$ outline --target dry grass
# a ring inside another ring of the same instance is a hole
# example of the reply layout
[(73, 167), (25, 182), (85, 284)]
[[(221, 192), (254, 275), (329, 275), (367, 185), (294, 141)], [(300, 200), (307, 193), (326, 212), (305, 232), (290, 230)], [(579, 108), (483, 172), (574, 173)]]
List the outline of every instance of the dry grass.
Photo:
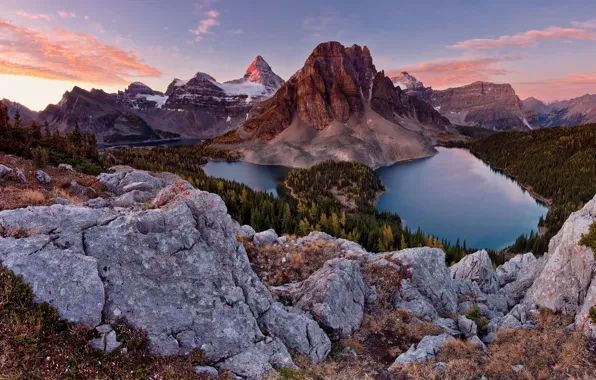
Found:
[[(60, 170), (56, 167), (44, 167), (44, 171), (52, 177), (51, 183), (47, 185), (38, 183), (35, 178), (35, 166), (32, 161), (0, 152), (0, 163), (14, 169), (19, 167), (27, 178), (27, 183), (21, 183), (17, 180), (16, 171), (0, 180), (0, 210), (14, 209), (39, 205), (50, 205), (50, 198), (59, 197), (64, 198), (75, 204), (80, 204), (88, 199), (100, 196), (105, 197), (110, 195), (106, 188), (95, 177), (71, 171)], [(70, 185), (74, 179), (81, 187), (76, 189)], [(80, 194), (81, 188), (84, 193)]]
[[(547, 311), (541, 311), (540, 316), (536, 322), (537, 326), (536, 330), (511, 330), (498, 333), (496, 341), (489, 346), (488, 356), (484, 357), (482, 352), (478, 347), (463, 341), (447, 342), (434, 361), (404, 366), (396, 376), (404, 378), (419, 379), (444, 379), (448, 380), (477, 379), (483, 375), (491, 379), (592, 379), (596, 378), (596, 364), (595, 343), (587, 341), (582, 331), (567, 332), (564, 328), (572, 319), (557, 315)], [(440, 377), (433, 367), (436, 362), (446, 362), (444, 377)], [(524, 370), (516, 372), (513, 367), (519, 365), (524, 365)]]
[(590, 348), (591, 344), (580, 331), (570, 333), (566, 331), (564, 326), (571, 322), (570, 318), (556, 315), (547, 311), (541, 311), (536, 330), (510, 331), (505, 331), (498, 334), (495, 342), (488, 347), (491, 358), (486, 367), (486, 373), (489, 378), (504, 379), (515, 375), (511, 367), (520, 364), (525, 365), (527, 378), (542, 379), (563, 379), (571, 376), (575, 378), (593, 378), (596, 374), (596, 356)]
[(276, 286), (294, 282), (303, 281), (316, 271), (322, 267), (327, 260), (342, 256), (340, 248), (336, 243), (323, 241), (308, 242), (304, 242), (302, 250), (294, 245), (280, 245), (254, 246), (252, 242), (242, 237), (239, 237), (245, 248), (254, 271), (265, 284), (271, 286)]
[(18, 238), (18, 239), (40, 234), (40, 231), (36, 230), (23, 230), (19, 228), (5, 228), (4, 226), (0, 225), (0, 236), (3, 237), (8, 238), (6, 237)]
[(77, 195), (73, 194), (62, 188), (53, 188), (50, 194), (50, 198), (63, 198), (67, 200), (73, 204), (80, 205), (84, 203), (85, 199)]

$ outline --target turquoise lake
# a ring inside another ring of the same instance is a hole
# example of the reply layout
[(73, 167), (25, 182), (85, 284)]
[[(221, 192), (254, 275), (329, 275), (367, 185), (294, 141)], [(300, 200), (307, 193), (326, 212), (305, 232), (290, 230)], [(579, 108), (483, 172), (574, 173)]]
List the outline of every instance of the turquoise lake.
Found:
[[(377, 201), (377, 209), (399, 213), (405, 225), (414, 230), (419, 227), (425, 232), (455, 242), (458, 238), (471, 247), (500, 249), (512, 244), (520, 234), (536, 231), (539, 218), (546, 215), (548, 210), (542, 203), (538, 202), (514, 180), (492, 169), (465, 149), (437, 148), (438, 154), (429, 158), (394, 165), (378, 169), (377, 172), (387, 190)], [(254, 189), (279, 195), (280, 185), (289, 169), (278, 166), (263, 166), (240, 162), (210, 162), (203, 167), (207, 175), (238, 181)]]

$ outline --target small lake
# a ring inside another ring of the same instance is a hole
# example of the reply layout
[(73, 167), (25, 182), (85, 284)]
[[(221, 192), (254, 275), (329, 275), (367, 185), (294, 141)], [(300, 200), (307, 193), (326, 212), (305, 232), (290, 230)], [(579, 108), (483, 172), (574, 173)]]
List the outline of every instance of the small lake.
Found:
[[(376, 171), (386, 188), (386, 192), (378, 200), (376, 208), (398, 213), (406, 226), (414, 230), (419, 227), (425, 232), (453, 242), (459, 239), (467, 242), (468, 247), (500, 249), (512, 244), (519, 235), (536, 231), (539, 218), (546, 215), (548, 209), (533, 198), (512, 179), (492, 169), (465, 149), (438, 148), (439, 154), (429, 158), (385, 167)], [(202, 167), (208, 175), (240, 182), (256, 190), (265, 191), (278, 197), (280, 186), (290, 169), (285, 167), (256, 165), (243, 162), (210, 162)]]
[(281, 190), (280, 186), (291, 169), (287, 167), (279, 166), (271, 166), (257, 165), (244, 162), (209, 162), (202, 167), (208, 176), (230, 180), (244, 184), (253, 189), (269, 193), (278, 196)]
[(519, 235), (537, 230), (537, 224), (540, 216), (545, 216), (548, 210), (543, 204), (538, 202), (514, 180), (494, 170), (465, 149), (437, 148), (439, 154), (426, 159), (394, 165), (376, 170), (387, 190), (377, 202), (377, 209), (397, 212), (407, 226), (414, 230), (420, 227), (423, 231), (455, 242), (457, 238), (466, 241), (469, 247), (500, 249), (512, 244)]

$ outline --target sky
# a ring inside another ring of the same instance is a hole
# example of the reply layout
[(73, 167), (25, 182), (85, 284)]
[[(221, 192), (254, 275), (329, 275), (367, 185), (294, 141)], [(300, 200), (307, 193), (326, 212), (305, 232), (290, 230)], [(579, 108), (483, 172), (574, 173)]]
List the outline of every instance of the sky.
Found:
[(561, 100), (596, 92), (596, 1), (592, 0), (419, 0), (413, 1), (391, 0), (364, 1), (266, 0), (101, 0), (0, 0), (0, 97), (19, 102), (37, 111), (60, 100), (63, 93), (76, 85), (86, 89), (101, 88), (109, 92), (123, 90), (129, 82), (140, 81), (163, 92), (174, 78), (188, 79), (198, 71), (209, 73), (220, 82), (240, 78), (256, 55), (262, 55), (278, 75), (286, 80), (298, 70), (318, 43), (334, 40), (348, 46), (356, 44), (369, 46), (376, 67), (390, 76), (406, 70), (430, 87), (441, 89), (462, 85), (479, 80), (512, 84), (521, 99), (532, 96), (545, 101)]

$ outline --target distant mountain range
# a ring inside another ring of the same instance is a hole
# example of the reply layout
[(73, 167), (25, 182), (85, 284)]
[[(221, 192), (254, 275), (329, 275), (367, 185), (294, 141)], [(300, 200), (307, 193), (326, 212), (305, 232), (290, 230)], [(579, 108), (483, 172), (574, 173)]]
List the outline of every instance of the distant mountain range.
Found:
[(510, 84), (498, 84), (487, 82), (475, 82), (465, 86), (443, 90), (433, 90), (406, 72), (392, 78), (394, 84), (400, 87), (410, 95), (415, 96), (431, 105), (444, 116), (448, 118), (452, 124), (466, 126), (475, 126), (497, 131), (508, 130), (529, 130), (539, 128), (539, 124), (534, 120), (529, 120), (524, 112), (523, 104)]
[(72, 129), (77, 121), (83, 131), (95, 133), (100, 144), (118, 144), (170, 139), (205, 139), (213, 137), (240, 126), (246, 121), (254, 106), (271, 97), (284, 82), (271, 68), (262, 57), (258, 56), (250, 65), (242, 78), (224, 83), (218, 83), (213, 77), (200, 72), (188, 80), (174, 79), (165, 93), (154, 90), (140, 82), (131, 83), (126, 90), (113, 94), (96, 89), (89, 91), (76, 87), (65, 93), (60, 101), (55, 105), (50, 105), (43, 111), (36, 113), (17, 103), (3, 100), (8, 106), (12, 118), (19, 108), (24, 124), (36, 119), (39, 123), (48, 120), (51, 128), (64, 133)]
[(520, 100), (511, 85), (480, 82), (444, 90), (434, 90), (406, 72), (390, 78), (376, 68), (369, 50), (356, 45), (347, 48), (336, 42), (327, 42), (316, 47), (301, 69), (285, 83), (261, 56), (257, 56), (240, 79), (221, 83), (208, 74), (200, 72), (186, 80), (174, 79), (163, 93), (138, 82), (132, 83), (124, 90), (112, 95), (96, 88), (89, 91), (76, 87), (65, 93), (59, 102), (38, 113), (7, 99), (2, 100), (13, 118), (19, 109), (23, 126), (35, 120), (41, 123), (47, 120), (51, 128), (64, 133), (72, 129), (77, 121), (83, 131), (95, 133), (100, 144), (109, 145), (171, 139), (207, 139), (238, 129), (244, 142), (252, 142), (243, 146), (249, 160), (259, 163), (288, 163), (292, 166), (306, 166), (323, 158), (354, 159), (375, 166), (432, 154), (432, 146), (438, 139), (457, 132), (452, 125), (483, 128), (495, 131), (510, 130), (528, 130), (559, 125), (577, 125), (596, 121), (596, 95), (587, 95), (574, 99), (547, 104), (535, 98)]
[(523, 106), (527, 113), (531, 114), (542, 128), (557, 126), (573, 126), (590, 123), (596, 123), (596, 95), (592, 95), (586, 94), (586, 95), (568, 100), (554, 102), (547, 104), (537, 99), (531, 97), (523, 101)]

